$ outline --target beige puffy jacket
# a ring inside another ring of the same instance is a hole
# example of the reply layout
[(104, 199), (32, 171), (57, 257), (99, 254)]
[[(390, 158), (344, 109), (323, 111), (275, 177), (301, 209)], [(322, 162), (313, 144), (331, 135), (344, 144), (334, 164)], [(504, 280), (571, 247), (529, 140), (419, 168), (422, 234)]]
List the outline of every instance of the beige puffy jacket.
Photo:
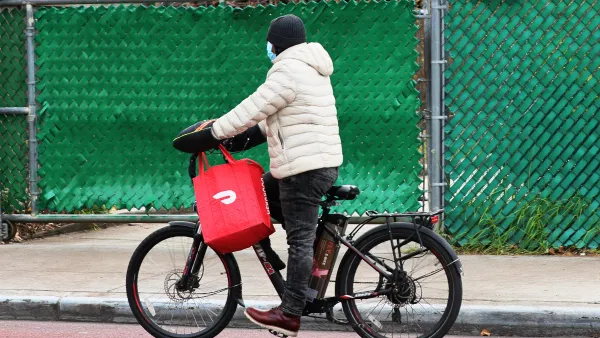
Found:
[(279, 179), (316, 169), (341, 166), (343, 159), (334, 95), (329, 76), (333, 73), (333, 64), (329, 55), (319, 43), (304, 43), (289, 48), (275, 58), (273, 67), (268, 72), (266, 81), (251, 95), (232, 110), (217, 120), (212, 126), (213, 134), (217, 139), (231, 138), (258, 124), (262, 132), (267, 138), (271, 172), (274, 177)]

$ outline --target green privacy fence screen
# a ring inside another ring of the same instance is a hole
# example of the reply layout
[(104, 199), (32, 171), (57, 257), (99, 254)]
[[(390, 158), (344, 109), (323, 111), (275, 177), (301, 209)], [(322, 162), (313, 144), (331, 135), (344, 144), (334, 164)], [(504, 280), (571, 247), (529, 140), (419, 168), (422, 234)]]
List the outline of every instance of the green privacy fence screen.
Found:
[[(0, 189), (2, 193), (2, 210), (11, 213), (25, 211), (28, 198), (26, 193), (27, 181), (27, 121), (25, 115), (10, 115), (0, 113)], [(15, 8), (0, 8), (0, 107), (24, 107), (27, 102), (25, 31), (25, 11)]]
[[(40, 207), (55, 211), (70, 211), (94, 205), (116, 206), (122, 208), (149, 206), (171, 209), (190, 206), (193, 201), (193, 191), (187, 173), (188, 156), (177, 152), (171, 147), (171, 140), (181, 129), (199, 120), (217, 117), (231, 109), (254, 90), (265, 78), (269, 65), (266, 53), (266, 32), (270, 21), (279, 15), (293, 13), (301, 17), (307, 26), (309, 40), (321, 42), (331, 54), (336, 69), (332, 77), (337, 103), (345, 160), (339, 182), (358, 185), (364, 192), (357, 201), (344, 203), (341, 208), (350, 213), (373, 209), (394, 211), (417, 210), (421, 193), (418, 115), (419, 96), (412, 78), (418, 68), (415, 48), (417, 44), (413, 1), (394, 2), (328, 3), (323, 2), (238, 9), (227, 7), (209, 8), (155, 7), (133, 6), (41, 8), (37, 11), (37, 56), (39, 101), (42, 108), (39, 113)], [(264, 145), (243, 155), (256, 159), (268, 168), (268, 156)]]
[(446, 45), (450, 60), (447, 75), (447, 104), (451, 117), (446, 129), (446, 171), (450, 186), (446, 196), (448, 230), (460, 244), (497, 241), (529, 248), (568, 246), (598, 248), (600, 240), (600, 130), (598, 69), (600, 65), (600, 4), (597, 0), (567, 1), (490, 1), (452, 0), (447, 20)]

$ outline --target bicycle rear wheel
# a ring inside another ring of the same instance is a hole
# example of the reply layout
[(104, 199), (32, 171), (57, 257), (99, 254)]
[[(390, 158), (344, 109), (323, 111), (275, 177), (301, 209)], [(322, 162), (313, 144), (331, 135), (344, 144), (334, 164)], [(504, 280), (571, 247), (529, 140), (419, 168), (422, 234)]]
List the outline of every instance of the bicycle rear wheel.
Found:
[(241, 280), (238, 266), (232, 255), (220, 255), (208, 248), (197, 274), (193, 275), (193, 287), (186, 290), (179, 290), (176, 285), (182, 275), (193, 242), (194, 228), (182, 226), (169, 226), (153, 232), (138, 246), (131, 258), (126, 275), (126, 289), (130, 307), (138, 322), (151, 334), (156, 337), (191, 338), (212, 338), (221, 332), (227, 325), (235, 312), (237, 304), (232, 294), (233, 288), (240, 287)]
[(397, 257), (407, 257), (407, 259), (395, 259), (403, 264), (396, 281), (388, 280), (353, 252), (349, 250), (341, 262), (336, 281), (336, 291), (338, 296), (349, 295), (365, 292), (381, 292), (385, 290), (395, 290), (380, 294), (377, 298), (353, 299), (341, 302), (347, 318), (361, 337), (368, 338), (397, 337), (421, 337), (440, 338), (445, 336), (454, 323), (460, 310), (462, 299), (462, 281), (456, 256), (440, 236), (425, 228), (421, 228), (420, 235), (425, 252), (421, 252), (417, 232), (411, 223), (396, 223), (391, 225), (391, 237), (387, 226), (381, 226), (370, 231), (356, 241), (355, 246), (361, 253), (375, 258), (376, 265), (388, 271), (393, 271), (396, 266), (391, 242), (395, 247)]

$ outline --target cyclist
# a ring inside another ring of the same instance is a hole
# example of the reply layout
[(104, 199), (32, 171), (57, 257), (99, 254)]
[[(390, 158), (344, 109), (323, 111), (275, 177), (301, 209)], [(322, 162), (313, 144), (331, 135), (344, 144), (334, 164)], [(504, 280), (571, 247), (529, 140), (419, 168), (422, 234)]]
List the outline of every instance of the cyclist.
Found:
[[(247, 149), (267, 141), (270, 158), (270, 171), (263, 176), (272, 217), (283, 224), (286, 231), (289, 251), (286, 285), (281, 305), (268, 311), (248, 307), (245, 314), (254, 324), (291, 336), (296, 336), (300, 326), (300, 318), (306, 303), (306, 295), (312, 268), (313, 246), (318, 215), (319, 203), (338, 177), (338, 169), (343, 161), (342, 149), (334, 95), (330, 80), (334, 63), (320, 43), (307, 43), (305, 27), (301, 19), (293, 15), (285, 15), (272, 20), (267, 37), (267, 54), (273, 64), (267, 75), (266, 81), (251, 95), (225, 115), (215, 120), (199, 122), (182, 131), (174, 141), (174, 146), (181, 151), (196, 153), (217, 147), (222, 143), (231, 151)], [(261, 242), (275, 269), (281, 270), (286, 266), (272, 249), (268, 238)]]

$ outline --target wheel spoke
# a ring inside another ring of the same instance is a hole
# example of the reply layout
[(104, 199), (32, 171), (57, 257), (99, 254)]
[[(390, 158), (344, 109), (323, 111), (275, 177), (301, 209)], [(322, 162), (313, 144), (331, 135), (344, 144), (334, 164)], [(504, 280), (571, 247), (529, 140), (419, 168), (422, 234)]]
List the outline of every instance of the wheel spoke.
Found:
[[(192, 276), (189, 285), (177, 285), (183, 275), (183, 269), (193, 243), (193, 232), (177, 228), (173, 230), (164, 228), (155, 232), (135, 252), (128, 270), (128, 279), (135, 275), (135, 285), (136, 297), (142, 303), (140, 308), (132, 305), (132, 310), (145, 312), (144, 317), (149, 320), (140, 322), (149, 333), (160, 332), (161, 336), (170, 337), (179, 337), (202, 334), (216, 325), (223, 327), (222, 321), (235, 311), (235, 300), (231, 299), (228, 285), (234, 284), (236, 288), (240, 283), (232, 283), (223, 262), (216, 253), (209, 249), (201, 263), (198, 273)], [(226, 299), (225, 305), (212, 306), (212, 299), (218, 300), (215, 304), (221, 304)], [(126, 285), (129, 297), (133, 290), (130, 285)], [(138, 266), (131, 268), (136, 261)]]
[(414, 281), (418, 281), (425, 278), (432, 276), (444, 270), (443, 268), (440, 268), (436, 270), (424, 275), (413, 279)]
[[(407, 337), (429, 336), (436, 332), (448, 321), (454, 321), (460, 307), (460, 299), (453, 298), (452, 303), (458, 307), (445, 313), (446, 306), (440, 307), (437, 304), (447, 304), (454, 293), (450, 288), (460, 284), (460, 279), (450, 280), (459, 275), (451, 269), (445, 269), (445, 265), (452, 264), (444, 258), (453, 256), (444, 253), (445, 247), (432, 239), (429, 235), (422, 233), (422, 243), (418, 243), (413, 231), (402, 229), (394, 232), (392, 240), (387, 229), (383, 233), (377, 232), (371, 234), (366, 238), (356, 240), (356, 242), (369, 243), (361, 245), (361, 252), (379, 265), (388, 269), (395, 266), (392, 249), (402, 262), (402, 269), (397, 272), (397, 280), (383, 278), (365, 262), (360, 259), (348, 259), (349, 264), (341, 267), (343, 275), (336, 279), (336, 283), (345, 281), (346, 285), (341, 288), (344, 294), (356, 293), (373, 290), (390, 289), (390, 293), (371, 298), (356, 299), (351, 302), (344, 303), (344, 310), (348, 316), (357, 317), (357, 322), (368, 324), (375, 333), (370, 334), (363, 329), (361, 333), (375, 338), (388, 337)], [(394, 245), (390, 248), (390, 240)]]

